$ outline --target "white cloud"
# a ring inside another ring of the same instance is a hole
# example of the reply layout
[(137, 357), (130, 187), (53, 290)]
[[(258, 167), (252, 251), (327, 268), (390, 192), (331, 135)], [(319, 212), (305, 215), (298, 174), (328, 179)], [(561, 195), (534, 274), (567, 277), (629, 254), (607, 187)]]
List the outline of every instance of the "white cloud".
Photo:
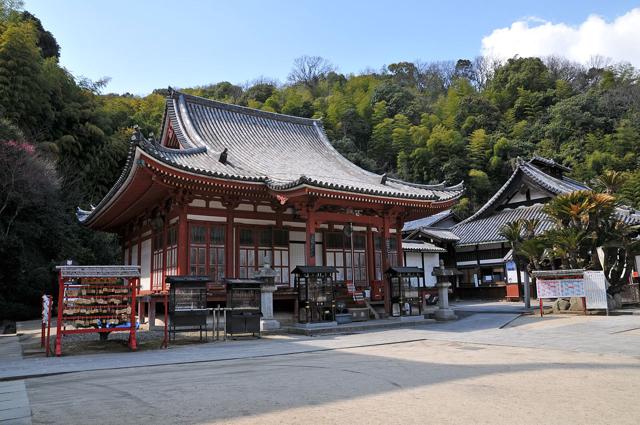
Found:
[(616, 62), (628, 62), (640, 68), (640, 8), (635, 8), (609, 23), (599, 16), (593, 14), (578, 26), (571, 26), (564, 23), (553, 23), (535, 18), (530, 18), (512, 23), (510, 27), (496, 29), (489, 35), (483, 38), (481, 51), (483, 55), (504, 59), (510, 58), (516, 55), (523, 57), (536, 56), (541, 57), (553, 55), (563, 56), (571, 60), (586, 64), (594, 57), (599, 56), (609, 58)]

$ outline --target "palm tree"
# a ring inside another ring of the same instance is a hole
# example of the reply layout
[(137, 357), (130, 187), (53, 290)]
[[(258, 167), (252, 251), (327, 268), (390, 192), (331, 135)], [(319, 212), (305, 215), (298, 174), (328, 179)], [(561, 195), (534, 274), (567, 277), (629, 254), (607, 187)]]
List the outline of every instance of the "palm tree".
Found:
[(544, 211), (555, 223), (557, 229), (573, 229), (571, 233), (551, 234), (560, 241), (564, 241), (563, 248), (559, 246), (555, 248), (560, 253), (565, 248), (569, 249), (572, 243), (579, 243), (578, 247), (572, 247), (572, 253), (580, 257), (571, 260), (572, 263), (583, 263), (595, 268), (599, 267), (596, 249), (604, 243), (609, 237), (607, 229), (615, 219), (614, 214), (616, 206), (615, 198), (610, 194), (584, 190), (560, 195), (545, 205)]
[(594, 180), (594, 186), (598, 189), (603, 191), (604, 193), (612, 195), (618, 192), (624, 183), (626, 179), (625, 173), (617, 171), (609, 170), (605, 170), (603, 174)]
[(527, 268), (529, 272), (541, 269), (541, 264), (546, 256), (545, 238), (535, 237), (533, 238), (523, 240), (519, 248), (519, 253), (527, 259)]
[[(516, 268), (518, 288), (522, 285), (520, 272), (521, 266), (520, 255), (519, 255), (521, 243), (523, 242), (523, 235), (525, 228), (521, 220), (505, 223), (500, 229), (498, 233), (508, 241), (511, 247), (512, 255)], [(525, 287), (524, 295), (525, 308), (530, 308), (530, 299), (528, 287)]]
[(559, 258), (564, 269), (575, 269), (583, 267), (586, 261), (581, 252), (584, 250), (584, 242), (587, 238), (586, 232), (574, 227), (558, 227), (545, 232), (545, 239), (550, 247), (555, 257)]

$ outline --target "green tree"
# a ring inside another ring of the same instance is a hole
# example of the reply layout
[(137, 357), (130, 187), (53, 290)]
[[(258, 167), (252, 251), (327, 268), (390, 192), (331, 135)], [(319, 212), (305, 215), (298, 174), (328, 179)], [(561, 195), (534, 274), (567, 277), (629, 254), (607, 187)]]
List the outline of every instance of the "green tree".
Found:
[(22, 128), (34, 132), (39, 125), (46, 124), (49, 120), (46, 95), (47, 90), (44, 84), (42, 72), (43, 59), (37, 46), (37, 37), (33, 22), (18, 22), (10, 24), (0, 36), (0, 114), (15, 122)]

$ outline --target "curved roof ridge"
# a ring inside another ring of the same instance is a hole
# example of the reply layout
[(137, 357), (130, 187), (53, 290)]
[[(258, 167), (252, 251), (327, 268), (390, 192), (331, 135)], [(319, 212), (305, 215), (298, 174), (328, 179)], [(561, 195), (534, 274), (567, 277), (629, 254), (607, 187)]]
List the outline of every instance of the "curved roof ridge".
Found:
[(492, 204), (498, 200), (507, 189), (510, 185), (515, 179), (519, 171), (522, 171), (521, 166), (524, 162), (519, 158), (517, 158), (517, 163), (518, 165), (510, 177), (496, 193), (477, 211), (469, 217), (459, 223), (458, 223), (451, 227), (454, 228), (467, 223), (476, 219), (486, 211)]
[(401, 184), (405, 184), (409, 186), (414, 187), (426, 189), (445, 190), (446, 190), (445, 183), (444, 181), (440, 183), (434, 184), (423, 184), (405, 181), (397, 178), (390, 177), (389, 176), (388, 181), (396, 182)]
[(371, 177), (382, 178), (382, 175), (377, 174), (369, 171), (355, 164), (342, 155), (331, 143), (325, 133), (323, 126), (319, 120), (314, 121), (314, 127), (318, 133), (321, 141), (330, 152), (340, 161), (344, 164), (350, 167), (359, 171), (363, 172)]
[(172, 90), (169, 96), (173, 99), (177, 99), (181, 97), (188, 100), (193, 103), (197, 103), (201, 105), (222, 109), (243, 114), (293, 123), (307, 125), (312, 125), (320, 120), (311, 118), (307, 118), (273, 112), (237, 105), (223, 102), (181, 92), (177, 90)]
[(529, 161), (529, 163), (535, 165), (534, 163), (536, 162), (540, 162), (548, 166), (555, 167), (563, 170), (564, 171), (568, 172), (572, 171), (572, 169), (558, 162), (557, 162), (551, 158), (548, 158), (537, 155), (533, 155)]
[[(189, 146), (192, 147), (206, 147), (206, 144), (203, 139), (200, 135), (195, 128), (193, 124), (183, 95), (180, 95), (177, 100), (179, 107), (177, 110), (176, 118), (183, 132), (188, 135), (187, 140), (188, 144), (194, 144), (197, 146)], [(176, 100), (177, 99), (173, 99), (174, 105)]]
[(543, 187), (556, 195), (576, 190), (576, 188), (571, 186), (566, 182), (548, 174), (541, 170), (533, 164), (529, 162), (523, 162), (518, 166), (524, 173), (526, 175), (534, 180)]

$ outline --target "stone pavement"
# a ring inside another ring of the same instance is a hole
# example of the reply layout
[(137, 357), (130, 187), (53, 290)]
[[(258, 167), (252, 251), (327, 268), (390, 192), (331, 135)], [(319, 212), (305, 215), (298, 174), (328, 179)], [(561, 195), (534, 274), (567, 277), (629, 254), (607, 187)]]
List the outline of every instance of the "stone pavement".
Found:
[(19, 340), (17, 335), (9, 334), (11, 335), (4, 335), (0, 334), (0, 359), (5, 360), (20, 360), (22, 357), (22, 352)]
[(340, 334), (315, 337), (291, 335), (280, 335), (267, 337), (260, 340), (245, 340), (171, 347), (167, 350), (64, 356), (60, 358), (32, 358), (3, 361), (0, 365), (0, 381), (55, 374), (83, 371), (231, 360), (317, 352), (426, 340), (457, 342), (498, 346), (525, 347), (537, 349), (571, 351), (640, 357), (640, 319), (636, 316), (544, 316), (521, 316), (517, 314), (494, 313), (472, 315), (455, 322), (437, 323), (409, 328), (366, 332), (346, 335)]
[(0, 382), (0, 425), (31, 425), (31, 410), (24, 380)]

